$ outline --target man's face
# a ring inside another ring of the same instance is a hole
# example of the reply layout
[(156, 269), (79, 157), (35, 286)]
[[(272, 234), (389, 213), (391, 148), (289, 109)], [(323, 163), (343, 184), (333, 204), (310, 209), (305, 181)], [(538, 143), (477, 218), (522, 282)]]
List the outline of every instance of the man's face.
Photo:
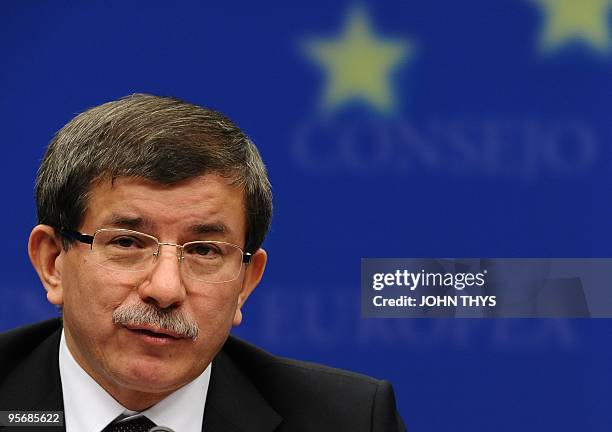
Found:
[[(182, 277), (175, 246), (161, 246), (161, 252), (151, 271), (126, 273), (105, 269), (95, 263), (89, 245), (75, 242), (69, 250), (60, 252), (55, 262), (60, 284), (49, 296), (51, 301), (63, 307), (64, 326), (68, 345), (79, 364), (111, 394), (120, 400), (122, 392), (167, 394), (197, 377), (213, 359), (226, 339), (232, 325), (238, 325), (241, 319), (240, 306), (257, 283), (265, 265), (265, 253), (261, 250), (254, 257), (259, 264), (247, 266), (235, 281), (213, 284)], [(92, 188), (80, 232), (91, 234), (101, 228), (128, 228), (158, 237), (159, 241), (180, 244), (197, 240), (217, 240), (232, 243), (244, 248), (246, 229), (243, 194), (241, 190), (230, 185), (226, 179), (214, 173), (169, 186), (142, 179), (124, 178), (100, 183)], [(198, 325), (200, 334), (195, 340), (187, 338), (165, 338), (161, 341), (113, 322), (112, 313), (119, 308), (145, 304), (171, 311)], [(202, 226), (216, 227), (212, 231), (202, 230)], [(117, 220), (131, 220), (130, 225)]]

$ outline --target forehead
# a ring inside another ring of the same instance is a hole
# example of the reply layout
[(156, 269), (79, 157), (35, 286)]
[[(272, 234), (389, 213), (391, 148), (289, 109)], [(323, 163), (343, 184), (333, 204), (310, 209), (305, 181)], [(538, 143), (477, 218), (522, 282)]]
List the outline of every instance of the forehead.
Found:
[(225, 239), (243, 244), (246, 232), (246, 219), (243, 189), (230, 184), (231, 180), (216, 174), (211, 173), (168, 185), (141, 178), (121, 177), (112, 181), (108, 179), (100, 181), (91, 188), (88, 195), (87, 206), (81, 227), (82, 231), (91, 232), (103, 227), (118, 226), (140, 230), (154, 235), (178, 237), (199, 233), (214, 232)]

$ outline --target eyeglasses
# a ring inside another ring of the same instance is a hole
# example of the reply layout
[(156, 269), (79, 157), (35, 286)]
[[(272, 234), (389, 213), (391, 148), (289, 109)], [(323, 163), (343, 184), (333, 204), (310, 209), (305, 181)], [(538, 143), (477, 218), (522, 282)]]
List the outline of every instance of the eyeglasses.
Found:
[(150, 235), (127, 229), (112, 229), (102, 228), (89, 235), (74, 231), (61, 229), (60, 234), (68, 238), (90, 245), (94, 261), (100, 266), (107, 269), (124, 272), (143, 272), (150, 271), (160, 254), (162, 245), (177, 247), (177, 258), (182, 267), (185, 276), (207, 283), (220, 283), (233, 281), (238, 278), (242, 269), (242, 264), (249, 264), (251, 257), (251, 253), (244, 252), (239, 246), (230, 243), (219, 241), (196, 241), (188, 242), (182, 245), (160, 241), (156, 238)]

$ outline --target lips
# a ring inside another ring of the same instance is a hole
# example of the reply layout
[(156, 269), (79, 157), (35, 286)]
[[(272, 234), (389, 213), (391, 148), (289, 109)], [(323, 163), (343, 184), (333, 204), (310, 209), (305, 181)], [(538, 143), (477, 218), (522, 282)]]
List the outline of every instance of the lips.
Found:
[(144, 334), (155, 337), (169, 338), (176, 339), (181, 339), (184, 337), (179, 334), (166, 329), (161, 328), (152, 326), (144, 325), (124, 325), (128, 330)]

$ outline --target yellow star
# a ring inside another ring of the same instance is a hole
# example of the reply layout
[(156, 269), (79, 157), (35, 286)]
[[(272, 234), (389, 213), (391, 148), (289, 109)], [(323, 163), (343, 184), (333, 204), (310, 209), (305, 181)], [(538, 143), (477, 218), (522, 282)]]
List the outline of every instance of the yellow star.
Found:
[(552, 51), (571, 41), (580, 41), (598, 51), (603, 52), (609, 51), (612, 46), (609, 27), (610, 9), (612, 5), (612, 0), (533, 0), (543, 8), (546, 20), (543, 29), (540, 42), (541, 48), (546, 51)]
[(326, 83), (323, 98), (323, 109), (332, 110), (348, 102), (359, 100), (382, 112), (387, 113), (395, 109), (396, 103), (391, 86), (391, 76), (397, 67), (406, 60), (413, 50), (411, 45), (405, 41), (384, 39), (375, 35), (364, 9), (356, 6), (349, 12), (343, 33), (337, 39), (329, 40), (317, 38), (306, 42), (306, 51), (326, 72)]

